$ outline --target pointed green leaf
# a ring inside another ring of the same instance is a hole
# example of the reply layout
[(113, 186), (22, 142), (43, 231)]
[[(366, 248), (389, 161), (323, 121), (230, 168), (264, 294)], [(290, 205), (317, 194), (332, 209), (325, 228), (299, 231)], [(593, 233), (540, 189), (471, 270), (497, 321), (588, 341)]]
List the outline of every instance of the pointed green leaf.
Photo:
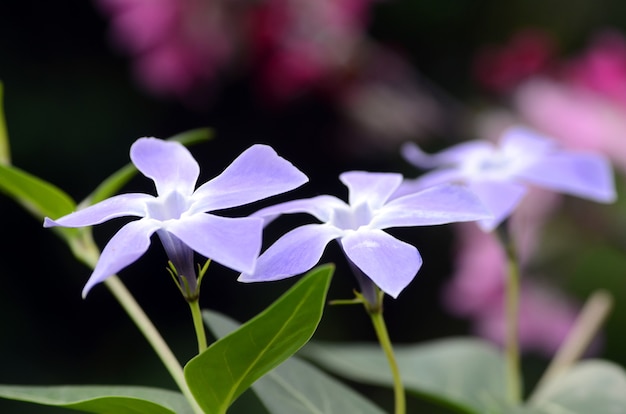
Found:
[[(81, 206), (91, 205), (110, 197), (118, 192), (138, 171), (133, 164), (129, 163), (111, 175), (100, 184), (86, 199), (81, 202)], [(209, 140), (212, 136), (212, 131), (207, 128), (199, 128), (175, 135), (169, 138), (169, 140), (174, 140), (179, 142), (186, 146)]]
[(563, 413), (572, 414), (626, 414), (626, 373), (622, 367), (608, 361), (598, 360), (587, 360), (579, 363), (547, 385), (529, 405), (530, 412), (544, 414), (559, 414)]
[[(343, 414), (348, 413), (371, 414), (384, 414), (382, 410), (345, 385), (306, 362), (293, 356), (262, 377), (251, 386), (253, 390), (271, 414)], [(203, 315), (205, 322), (217, 337), (222, 337), (237, 329), (239, 325), (231, 319), (215, 312), (204, 311)]]
[(169, 390), (144, 387), (126, 386), (26, 386), (0, 385), (0, 398), (15, 400), (50, 406), (62, 407), (90, 413), (143, 414), (193, 414), (192, 410), (182, 394)]
[(334, 266), (324, 265), (311, 271), (264, 311), (243, 325), (236, 331), (217, 341), (201, 354), (191, 360), (185, 367), (185, 377), (192, 393), (206, 413), (224, 413), (234, 400), (255, 381), (291, 356), (311, 338), (321, 318), (326, 296)]
[(2, 82), (0, 82), (0, 164), (9, 165), (11, 162), (10, 147), (4, 112), (4, 88)]
[[(506, 400), (504, 360), (500, 352), (489, 344), (476, 339), (445, 339), (417, 345), (394, 346), (394, 350), (405, 386), (408, 390), (463, 413), (474, 413), (478, 414), (499, 413)], [(332, 344), (310, 343), (301, 352), (328, 370), (342, 376), (359, 382), (392, 387), (393, 381), (385, 356), (378, 345), (370, 344), (337, 345)]]
[[(0, 189), (30, 212), (37, 218), (41, 220), (46, 216), (54, 218), (58, 218), (75, 210), (76, 205), (70, 196), (54, 185), (17, 168), (12, 166), (0, 164)], [(78, 229), (60, 228), (56, 231), (67, 238), (78, 233)]]

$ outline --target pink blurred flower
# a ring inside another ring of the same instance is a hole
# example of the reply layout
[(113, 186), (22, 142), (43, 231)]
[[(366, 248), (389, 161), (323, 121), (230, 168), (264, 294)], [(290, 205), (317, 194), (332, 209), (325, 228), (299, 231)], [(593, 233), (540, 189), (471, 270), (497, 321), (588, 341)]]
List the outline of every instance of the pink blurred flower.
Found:
[(268, 0), (260, 2), (236, 0), (96, 0), (102, 9), (111, 18), (111, 36), (116, 45), (131, 56), (138, 81), (155, 94), (184, 97), (198, 88), (215, 83), (215, 77), (228, 67), (250, 65), (265, 97), (284, 102), (312, 90), (335, 89), (339, 85), (350, 82), (353, 72), (361, 70), (362, 63), (360, 56), (365, 45), (371, 43), (365, 32), (370, 5), (377, 0)]
[(233, 56), (235, 46), (237, 25), (229, 13), (225, 1), (187, 0), (97, 0), (99, 5), (111, 18), (111, 37), (117, 47), (135, 57), (133, 64), (136, 78), (144, 87), (157, 95), (173, 95), (180, 98), (190, 95), (196, 88), (208, 85)]
[(271, 0), (260, 5), (253, 17), (253, 45), (260, 69), (260, 80), (262, 89), (278, 100), (288, 99), (298, 95), (305, 91), (332, 81), (349, 71), (358, 54), (360, 45), (365, 41), (365, 29), (369, 6), (375, 0)]
[(601, 33), (593, 39), (589, 48), (583, 55), (567, 63), (564, 70), (567, 83), (584, 88), (611, 99), (615, 100), (626, 107), (626, 39), (616, 31), (607, 31)]
[[(508, 94), (514, 114), (507, 122), (500, 114), (495, 112), (483, 117), (484, 125), (499, 123), (498, 129), (505, 128), (507, 123), (524, 123), (557, 140), (564, 146), (571, 149), (596, 151), (605, 155), (619, 168), (626, 172), (626, 39), (616, 31), (605, 31), (594, 38), (587, 50), (575, 58), (558, 62), (550, 56), (546, 41), (547, 36), (535, 32), (528, 38), (528, 32), (520, 32), (509, 45), (498, 49), (493, 48), (479, 54), (476, 60), (477, 81), (492, 90)], [(520, 63), (520, 69), (515, 64), (524, 61), (524, 57), (528, 57), (528, 64)]]
[(513, 103), (516, 110), (523, 119), (534, 127), (550, 135), (561, 142), (565, 146), (575, 149), (592, 150), (602, 153), (609, 157), (622, 171), (626, 171), (626, 108), (611, 101), (602, 96), (587, 90), (561, 82), (544, 79), (532, 79), (520, 86), (513, 95)]
[(554, 48), (551, 40), (544, 32), (528, 29), (519, 32), (504, 46), (496, 46), (486, 47), (480, 51), (475, 58), (473, 70), (474, 76), (479, 84), (490, 91), (500, 93), (508, 91), (524, 80), (531, 76), (546, 70), (550, 65)]
[(368, 154), (382, 149), (395, 151), (400, 140), (447, 132), (451, 125), (449, 113), (459, 113), (458, 108), (441, 99), (442, 93), (424, 86), (411, 66), (402, 56), (373, 41), (366, 32), (370, 9), (375, 0), (264, 0), (259, 2), (246, 0), (94, 0), (111, 20), (110, 37), (119, 50), (130, 55), (136, 78), (142, 87), (155, 95), (177, 99), (190, 104), (202, 102), (223, 77), (233, 72), (251, 75), (265, 103), (282, 104), (312, 93), (324, 100), (346, 118), (341, 135), (356, 140), (345, 145), (347, 150)]
[[(482, 232), (476, 225), (457, 224), (459, 241), (455, 275), (444, 290), (444, 302), (449, 310), (455, 315), (471, 319), (476, 333), (500, 345), (504, 343), (506, 323), (504, 315), (504, 295), (506, 272), (506, 256), (495, 234)], [(532, 351), (552, 356), (567, 335), (577, 316), (577, 306), (563, 294), (552, 288), (539, 284), (527, 276), (523, 281), (520, 299), (519, 328), (520, 347), (526, 351)]]
[[(520, 299), (519, 340), (520, 347), (527, 352), (533, 351), (548, 356), (553, 356), (556, 352), (568, 334), (574, 323), (577, 315), (576, 307), (560, 292), (545, 286), (532, 284), (528, 279), (522, 289)], [(504, 342), (506, 331), (506, 323), (504, 318), (503, 303), (492, 302), (487, 305), (493, 306), (491, 310), (486, 309), (476, 321), (476, 333), (502, 346)]]

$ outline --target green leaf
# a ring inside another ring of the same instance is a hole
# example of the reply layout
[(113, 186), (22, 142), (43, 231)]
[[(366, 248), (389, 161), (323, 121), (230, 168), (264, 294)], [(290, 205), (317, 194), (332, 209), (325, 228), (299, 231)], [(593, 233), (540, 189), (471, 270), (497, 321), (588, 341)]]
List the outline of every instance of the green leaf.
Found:
[(578, 363), (568, 371), (547, 385), (542, 391), (529, 405), (529, 413), (552, 414), (626, 414), (626, 373), (622, 367), (608, 361), (598, 360), (586, 360)]
[[(384, 414), (382, 410), (342, 383), (336, 380), (310, 364), (293, 356), (252, 384), (252, 389), (271, 414), (343, 414), (348, 413), (371, 414)], [(237, 329), (239, 325), (230, 318), (214, 312), (204, 311), (203, 315), (205, 322), (217, 337), (222, 337)]]
[[(47, 216), (53, 218), (57, 218), (67, 214), (75, 210), (76, 206), (72, 198), (56, 186), (17, 168), (12, 166), (0, 164), (0, 190), (4, 192), (11, 197), (40, 220)], [(57, 231), (64, 237), (68, 238), (78, 233), (78, 229), (60, 228)]]
[[(86, 199), (81, 202), (81, 206), (91, 205), (108, 198), (117, 193), (138, 171), (133, 164), (129, 163), (111, 175), (100, 184)], [(207, 128), (200, 128), (188, 131), (172, 136), (167, 140), (173, 140), (181, 143), (186, 146), (209, 140), (212, 136), (212, 131)]]
[(0, 397), (8, 399), (33, 403), (42, 405), (62, 407), (91, 413), (142, 414), (193, 414), (192, 410), (182, 394), (169, 390), (144, 387), (125, 386), (27, 386), (0, 385)]
[(206, 413), (225, 413), (230, 404), (255, 381), (291, 356), (311, 338), (321, 318), (326, 296), (334, 266), (326, 264), (311, 271), (264, 311), (243, 325), (236, 331), (217, 341), (202, 353), (191, 360), (185, 367), (185, 376), (191, 392)]
[[(481, 414), (500, 413), (502, 408), (506, 403), (506, 397), (504, 360), (499, 351), (485, 342), (475, 339), (459, 339), (438, 340), (423, 344), (413, 345), (395, 346), (394, 350), (405, 386), (410, 391), (460, 412)], [(330, 371), (358, 382), (392, 387), (393, 381), (385, 356), (378, 345), (369, 344), (338, 345), (334, 344), (309, 343), (301, 352)]]
[(0, 82), (0, 164), (9, 165), (11, 162), (10, 151), (10, 147), (4, 112), (4, 88), (2, 82)]
[(172, 136), (168, 138), (168, 140), (177, 141), (186, 146), (194, 145), (212, 139), (213, 135), (212, 129), (208, 128), (198, 128), (190, 130)]

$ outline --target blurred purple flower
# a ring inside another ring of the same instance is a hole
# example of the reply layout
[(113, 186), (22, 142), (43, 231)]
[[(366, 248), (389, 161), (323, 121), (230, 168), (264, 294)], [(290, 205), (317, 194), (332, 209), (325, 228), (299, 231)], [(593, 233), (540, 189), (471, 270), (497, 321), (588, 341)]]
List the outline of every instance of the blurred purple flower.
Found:
[(195, 189), (199, 171), (198, 164), (183, 144), (151, 138), (140, 138), (131, 146), (130, 157), (136, 168), (155, 183), (158, 196), (140, 193), (121, 194), (55, 220), (45, 217), (44, 226), (82, 227), (98, 224), (117, 217), (132, 216), (142, 217), (125, 225), (107, 243), (95, 268), (83, 291), (83, 297), (94, 286), (138, 259), (149, 248), (151, 235), (156, 232), (179, 276), (184, 277), (192, 292), (196, 291), (196, 273), (193, 262), (193, 250), (239, 272), (252, 272), (261, 248), (263, 219), (255, 217), (231, 218), (205, 213), (243, 205), (294, 189), (308, 181), (307, 177), (287, 161), (277, 155), (270, 146), (254, 145), (244, 152), (218, 176)]
[(507, 129), (501, 138), (499, 147), (488, 141), (475, 141), (463, 143), (430, 156), (422, 151), (417, 145), (410, 143), (405, 144), (402, 149), (404, 157), (418, 167), (438, 169), (425, 174), (414, 181), (407, 182), (401, 190), (404, 194), (409, 191), (443, 183), (463, 183), (478, 196), (493, 214), (493, 218), (479, 221), (480, 227), (485, 231), (491, 231), (513, 212), (528, 190), (527, 186), (532, 185), (605, 203), (614, 201), (616, 196), (610, 163), (602, 156), (598, 154), (568, 151), (561, 148), (554, 141), (523, 128), (518, 127)]
[(402, 174), (353, 171), (340, 174), (340, 179), (349, 189), (349, 203), (332, 196), (326, 195), (286, 202), (260, 210), (252, 216), (262, 217), (269, 221), (281, 214), (308, 213), (320, 220), (323, 224), (310, 224), (295, 228), (281, 237), (260, 256), (254, 272), (244, 272), (238, 280), (245, 282), (252, 282), (278, 280), (305, 272), (314, 266), (320, 259), (328, 243), (337, 238), (350, 264), (355, 266), (364, 296), (373, 304), (376, 299), (372, 294), (375, 284), (383, 291), (395, 298), (413, 280), (423, 261), (415, 247), (399, 240), (382, 230), (387, 228), (432, 225), (481, 219), (489, 216), (484, 207), (473, 194), (459, 186), (446, 185), (430, 188), (417, 193), (398, 198), (389, 199), (403, 180)]

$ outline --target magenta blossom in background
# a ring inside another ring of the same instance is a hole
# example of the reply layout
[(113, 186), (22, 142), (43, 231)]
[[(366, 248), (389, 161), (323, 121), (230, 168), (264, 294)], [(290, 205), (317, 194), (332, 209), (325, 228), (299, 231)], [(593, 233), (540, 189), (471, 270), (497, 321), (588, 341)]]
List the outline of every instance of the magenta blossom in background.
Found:
[(525, 121), (542, 131), (554, 137), (562, 145), (569, 148), (580, 150), (594, 151), (604, 154), (614, 162), (622, 171), (626, 171), (626, 108), (597, 94), (590, 91), (545, 78), (531, 80), (519, 86), (515, 92), (513, 98), (515, 108)]
[(241, 24), (237, 15), (233, 14), (224, 0), (97, 0), (99, 6), (111, 17), (111, 36), (116, 46), (133, 56), (133, 66), (137, 80), (147, 89), (158, 95), (173, 95), (179, 98), (189, 97), (198, 88), (206, 88), (233, 57)]
[(434, 168), (434, 170), (425, 174), (414, 181), (405, 183), (403, 191), (413, 188), (426, 188), (430, 186), (445, 183), (462, 183), (475, 193), (493, 214), (493, 218), (479, 221), (480, 227), (486, 232), (494, 229), (513, 212), (527, 192), (529, 186), (536, 186), (601, 202), (613, 202), (616, 196), (611, 167), (608, 161), (600, 154), (568, 151), (558, 146), (556, 142), (525, 128), (509, 128), (502, 136), (498, 146), (488, 141), (473, 141), (460, 144), (433, 155), (429, 155), (421, 151), (417, 145), (408, 142), (402, 149), (403, 155), (408, 161), (421, 168)]
[(506, 45), (486, 47), (479, 51), (474, 61), (473, 73), (476, 81), (487, 90), (499, 93), (508, 92), (520, 83), (533, 75), (544, 72), (549, 69), (552, 63), (554, 47), (552, 41), (548, 35), (538, 30), (527, 29), (517, 33)]
[(607, 31), (596, 35), (587, 51), (578, 57), (565, 64), (564, 73), (565, 80), (568, 84), (580, 87), (614, 100), (626, 107), (626, 39), (616, 31)]
[[(499, 129), (522, 123), (550, 136), (566, 148), (603, 153), (622, 170), (626, 172), (626, 147), (624, 140), (626, 133), (626, 39), (618, 30), (606, 30), (594, 37), (586, 51), (577, 56), (559, 61), (552, 55), (546, 65), (534, 65), (537, 70), (529, 71), (523, 76), (518, 76), (526, 65), (516, 68), (514, 56), (526, 56), (527, 45), (518, 39), (525, 39), (528, 31), (521, 32), (508, 44), (502, 47), (486, 49), (476, 57), (476, 67), (482, 69), (475, 72), (476, 81), (489, 90), (499, 92), (511, 100), (513, 112), (503, 118), (502, 110), (488, 111), (481, 116), (488, 125), (501, 124)], [(548, 35), (534, 30), (532, 35), (537, 39), (548, 39)], [(494, 88), (489, 82), (499, 82), (500, 87)], [(502, 78), (515, 80), (510, 82), (500, 82)]]
[(230, 66), (252, 62), (256, 69), (263, 90), (275, 98), (287, 99), (320, 85), (348, 71), (357, 57), (361, 44), (365, 42), (365, 28), (369, 6), (374, 0), (304, 0), (270, 0), (259, 3), (251, 2), (231, 2), (227, 0), (97, 0), (101, 9), (111, 17), (111, 36), (117, 46), (133, 56), (137, 79), (149, 90), (160, 95), (174, 95), (181, 98), (193, 93), (195, 89), (214, 83), (216, 76)]
[(601, 34), (592, 41), (589, 49), (580, 56), (564, 63), (559, 76), (550, 76), (536, 77), (522, 84), (513, 91), (512, 98), (514, 108), (524, 121), (549, 134), (568, 148), (598, 151), (610, 158), (622, 171), (626, 171), (626, 145), (624, 140), (626, 135), (626, 39), (616, 31), (609, 31)]
[(278, 100), (289, 99), (315, 87), (335, 82), (355, 65), (361, 48), (365, 42), (365, 30), (369, 7), (375, 0), (271, 0), (262, 3), (252, 16), (253, 27), (252, 42), (260, 70), (259, 74), (262, 89)]
[(220, 86), (242, 75), (250, 77), (264, 102), (278, 107), (303, 96), (315, 96), (345, 115), (347, 122), (341, 124), (341, 136), (359, 140), (348, 148), (352, 151), (378, 152), (382, 149), (395, 151), (398, 141), (447, 131), (449, 127), (450, 102), (435, 98), (433, 88), (421, 87), (413, 67), (401, 56), (370, 38), (366, 31), (371, 7), (377, 0), (269, 0), (259, 1), (199, 0), (94, 0), (110, 20), (110, 36), (118, 49), (130, 55), (137, 81), (148, 91), (157, 96), (177, 99), (191, 106), (203, 106)]
[(277, 155), (272, 148), (264, 145), (254, 145), (243, 153), (217, 177), (195, 188), (199, 173), (199, 166), (187, 149), (181, 143), (153, 138), (141, 138), (131, 146), (130, 157), (137, 169), (155, 183), (157, 196), (140, 193), (120, 194), (55, 220), (45, 217), (44, 226), (81, 227), (95, 225), (117, 217), (132, 216), (141, 218), (124, 225), (107, 243), (97, 264), (83, 291), (83, 297), (94, 286), (127, 266), (144, 254), (154, 233), (158, 235), (170, 260), (174, 265), (179, 276), (187, 280), (180, 285), (188, 285), (192, 292), (196, 291), (196, 274), (193, 258), (193, 251), (240, 272), (253, 272), (261, 248), (263, 219), (255, 217), (230, 218), (208, 213), (243, 205), (294, 189), (308, 181), (307, 177), (287, 161)]
[(305, 199), (290, 201), (263, 209), (252, 215), (269, 221), (282, 214), (308, 213), (320, 220), (322, 224), (310, 224), (295, 228), (280, 238), (260, 256), (254, 272), (244, 272), (238, 280), (245, 282), (253, 282), (279, 280), (306, 272), (319, 261), (328, 243), (333, 240), (338, 240), (348, 260), (355, 268), (364, 297), (371, 303), (377, 303), (374, 285), (395, 298), (414, 278), (422, 263), (422, 258), (415, 247), (399, 240), (384, 231), (389, 228), (433, 225), (481, 219), (489, 216), (484, 207), (473, 194), (460, 186), (445, 185), (434, 187), (402, 197), (390, 199), (403, 180), (402, 174), (353, 171), (340, 174), (340, 179), (349, 189), (349, 203), (333, 196), (326, 195)]

